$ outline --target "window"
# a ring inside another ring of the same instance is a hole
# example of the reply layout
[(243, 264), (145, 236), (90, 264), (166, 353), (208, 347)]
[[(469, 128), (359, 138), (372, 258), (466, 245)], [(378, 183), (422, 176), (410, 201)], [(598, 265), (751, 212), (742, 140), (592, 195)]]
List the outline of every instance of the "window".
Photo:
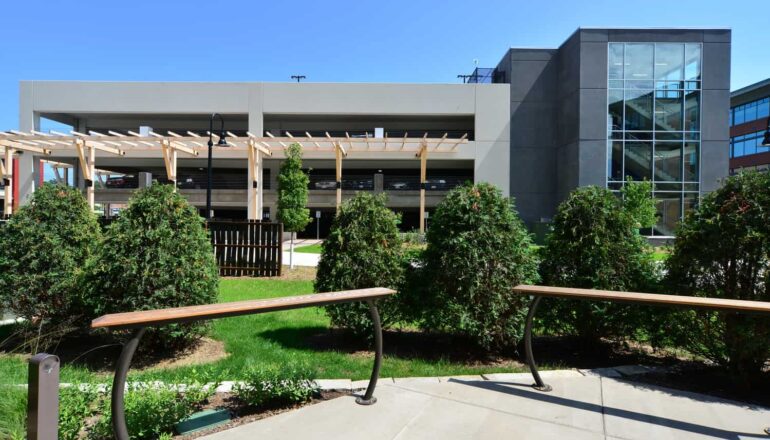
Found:
[[(660, 220), (650, 233), (655, 236), (668, 236), (673, 234), (677, 223), (685, 213), (697, 205), (699, 198), (701, 87), (701, 43), (608, 43), (607, 159), (607, 187), (615, 192), (622, 188), (627, 177), (637, 180), (647, 179), (653, 182), (653, 194), (657, 201)], [(761, 112), (758, 106), (755, 113)]]
[(753, 154), (764, 153), (770, 151), (770, 147), (760, 145), (764, 135), (764, 130), (747, 134), (746, 135), (736, 136), (731, 139), (730, 153), (730, 157), (740, 157)]
[(731, 108), (731, 121), (730, 119), (731, 126), (750, 122), (770, 116), (770, 97), (760, 99)]

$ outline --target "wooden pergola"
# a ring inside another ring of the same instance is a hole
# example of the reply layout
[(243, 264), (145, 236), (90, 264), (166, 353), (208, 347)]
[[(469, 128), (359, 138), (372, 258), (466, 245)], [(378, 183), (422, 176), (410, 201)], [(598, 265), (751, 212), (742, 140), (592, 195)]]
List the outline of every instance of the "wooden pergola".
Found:
[[(96, 153), (113, 155), (138, 157), (147, 152), (160, 152), (163, 159), (168, 180), (176, 186), (178, 156), (197, 157), (207, 152), (207, 138), (192, 132), (181, 134), (169, 131), (165, 135), (150, 131), (148, 137), (132, 131), (121, 133), (110, 131), (106, 134), (92, 131), (87, 134), (73, 131), (68, 134), (53, 131), (49, 133), (10, 131), (0, 133), (0, 146), (6, 165), (0, 164), (0, 172), (5, 180), (5, 213), (11, 214), (13, 197), (11, 160), (14, 154), (21, 152), (43, 156), (47, 159), (76, 155), (86, 187), (86, 197), (90, 206), (94, 208), (94, 180), (99, 174), (96, 165)], [(230, 132), (226, 133), (225, 140), (231, 157), (240, 153), (247, 159), (250, 182), (249, 192), (250, 218), (260, 219), (262, 210), (262, 184), (259, 180), (262, 168), (262, 158), (284, 150), (291, 143), (298, 143), (304, 151), (334, 154), (336, 170), (336, 209), (340, 206), (342, 198), (342, 158), (361, 153), (373, 153), (399, 156), (412, 155), (420, 160), (420, 231), (424, 233), (426, 174), (427, 158), (429, 154), (449, 154), (456, 153), (460, 145), (468, 143), (467, 134), (459, 138), (448, 138), (447, 133), (440, 138), (429, 138), (427, 132), (421, 137), (409, 137), (408, 133), (398, 138), (357, 137), (345, 133), (345, 137), (333, 137), (327, 132), (321, 137), (306, 132), (300, 135), (286, 131), (284, 136), (276, 136), (267, 131), (262, 138), (249, 133), (244, 136), (237, 136)], [(216, 132), (213, 136), (215, 144), (220, 140)], [(214, 147), (214, 155), (223, 148)]]

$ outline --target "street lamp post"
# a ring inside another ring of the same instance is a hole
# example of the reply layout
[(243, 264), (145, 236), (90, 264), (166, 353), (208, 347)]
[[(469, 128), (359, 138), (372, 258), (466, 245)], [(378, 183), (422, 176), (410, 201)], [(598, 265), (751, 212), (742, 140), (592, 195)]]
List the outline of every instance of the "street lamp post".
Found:
[(207, 174), (206, 212), (205, 219), (210, 220), (212, 216), (211, 198), (212, 182), (212, 159), (213, 155), (212, 153), (214, 144), (213, 139), (213, 129), (214, 119), (217, 118), (220, 120), (220, 124), (219, 139), (217, 143), (218, 146), (227, 146), (226, 137), (224, 127), (224, 119), (219, 113), (213, 113), (210, 117), (210, 123), (208, 147)]

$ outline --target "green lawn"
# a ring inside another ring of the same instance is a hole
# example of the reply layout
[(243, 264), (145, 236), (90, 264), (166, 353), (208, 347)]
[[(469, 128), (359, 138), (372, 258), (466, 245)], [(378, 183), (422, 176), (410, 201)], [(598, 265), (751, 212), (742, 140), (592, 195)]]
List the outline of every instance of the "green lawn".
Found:
[[(274, 365), (280, 367), (290, 361), (306, 362), (316, 367), (320, 378), (341, 378), (364, 379), (371, 373), (372, 355), (363, 344), (357, 349), (334, 350), (322, 344), (320, 348), (313, 348), (309, 340), (315, 335), (325, 336), (328, 332), (329, 320), (320, 308), (307, 308), (280, 312), (223, 319), (213, 322), (212, 337), (224, 341), (229, 357), (212, 363), (169, 369), (160, 369), (132, 372), (132, 378), (143, 380), (160, 380), (179, 383), (198, 379), (204, 381), (238, 379), (242, 370), (249, 365)], [(385, 337), (386, 352), (381, 371), (381, 377), (435, 376), (469, 374), (478, 374), (484, 372), (511, 372), (510, 368), (452, 361), (434, 356), (405, 355), (401, 356), (387, 354), (389, 337)], [(312, 293), (312, 281), (253, 279), (222, 279), (220, 287), (220, 298), (222, 302)], [(22, 383), (26, 382), (27, 368), (24, 359), (0, 354), (0, 383)], [(111, 377), (111, 372), (93, 373), (81, 366), (66, 365), (62, 367), (61, 382), (81, 382), (91, 379), (107, 381)], [(328, 335), (324, 340), (336, 340)]]
[(318, 244), (314, 244), (306, 246), (299, 247), (295, 247), (295, 252), (302, 253), (307, 253), (320, 254), (322, 250), (322, 246), (319, 242)]

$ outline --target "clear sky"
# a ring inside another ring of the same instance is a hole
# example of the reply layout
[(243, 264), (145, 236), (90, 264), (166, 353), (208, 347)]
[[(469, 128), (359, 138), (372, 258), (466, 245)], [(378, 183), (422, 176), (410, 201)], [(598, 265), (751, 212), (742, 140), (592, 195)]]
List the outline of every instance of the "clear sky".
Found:
[(29, 79), (169, 81), (289, 81), (292, 74), (303, 74), (312, 82), (459, 82), (455, 75), (472, 71), (477, 58), (481, 67), (494, 67), (508, 47), (557, 47), (579, 26), (729, 27), (733, 29), (732, 78), (733, 89), (770, 77), (770, 0), (597, 0), (589, 1), (545, 0), (408, 1), (394, 0), (256, 1), (138, 0), (62, 1), (4, 0), (0, 6), (0, 130), (18, 128), (18, 80)]

